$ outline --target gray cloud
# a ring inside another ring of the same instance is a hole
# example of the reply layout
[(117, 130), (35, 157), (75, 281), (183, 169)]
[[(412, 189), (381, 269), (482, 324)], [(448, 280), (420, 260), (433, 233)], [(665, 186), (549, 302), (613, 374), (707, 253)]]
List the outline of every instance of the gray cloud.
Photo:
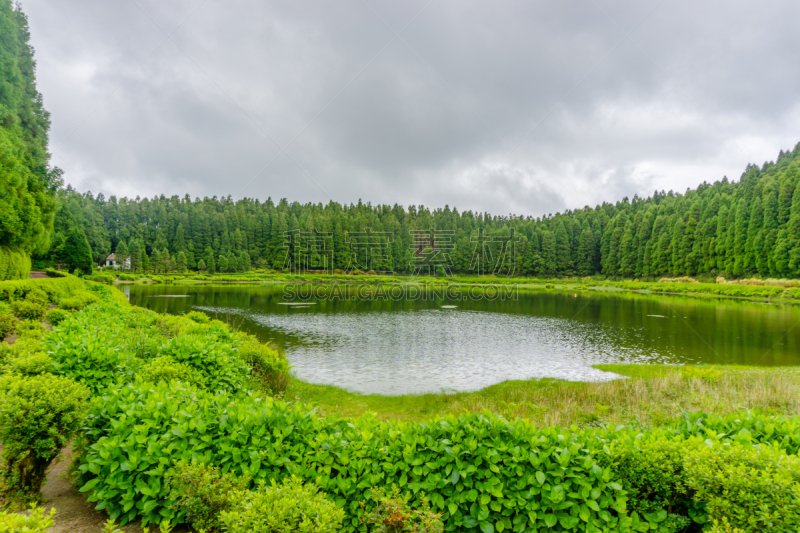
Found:
[(65, 179), (78, 189), (119, 195), (242, 195), (316, 202), (329, 201), (446, 205), (501, 214), (539, 215), (663, 189), (681, 190), (726, 176), (737, 179), (747, 162), (762, 162), (800, 141), (800, 35), (792, 24), (800, 14), (800, 5), (793, 2), (626, 2), (492, 3), (450, 0), (399, 2), (350, 1), (310, 3), (200, 0), (165, 2), (139, 0), (122, 2), (23, 0), (36, 50), (38, 84), (52, 117), (51, 147), (55, 149), (54, 163), (65, 169)]

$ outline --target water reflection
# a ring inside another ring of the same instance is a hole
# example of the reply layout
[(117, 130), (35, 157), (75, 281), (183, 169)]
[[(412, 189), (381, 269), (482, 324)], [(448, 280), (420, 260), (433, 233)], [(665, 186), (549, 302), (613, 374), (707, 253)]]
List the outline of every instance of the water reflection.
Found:
[(293, 306), (285, 305), (280, 286), (195, 286), (125, 286), (132, 302), (161, 312), (179, 313), (198, 309), (218, 318), (241, 317), (244, 329), (284, 348), (299, 378), (312, 382), (333, 384), (360, 392), (390, 394), (447, 390), (472, 390), (510, 379), (553, 377), (572, 380), (602, 380), (616, 377), (591, 368), (591, 364), (629, 362), (788, 365), (800, 364), (800, 309), (793, 306), (734, 301), (587, 292), (577, 294), (548, 291), (519, 293), (517, 300), (467, 301), (444, 298), (429, 300), (317, 300)]

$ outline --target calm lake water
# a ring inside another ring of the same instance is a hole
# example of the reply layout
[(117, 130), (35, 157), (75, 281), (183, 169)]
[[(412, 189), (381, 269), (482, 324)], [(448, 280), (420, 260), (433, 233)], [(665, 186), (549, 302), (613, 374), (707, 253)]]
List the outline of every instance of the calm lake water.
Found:
[(520, 291), (516, 297), (477, 300), (408, 294), (398, 298), (370, 299), (356, 296), (309, 298), (310, 286), (292, 286), (297, 305), (287, 305), (282, 286), (266, 285), (183, 286), (167, 285), (122, 285), (131, 302), (158, 312), (181, 314), (197, 309), (222, 320), (235, 320), (246, 331), (280, 346), (287, 354), (297, 376), (307, 382), (336, 385), (354, 391), (389, 395), (426, 392), (475, 390), (507, 380), (551, 377), (572, 380), (608, 380), (618, 376), (591, 368), (595, 363), (737, 364), (779, 366), (800, 364), (800, 306), (724, 300), (598, 292)]

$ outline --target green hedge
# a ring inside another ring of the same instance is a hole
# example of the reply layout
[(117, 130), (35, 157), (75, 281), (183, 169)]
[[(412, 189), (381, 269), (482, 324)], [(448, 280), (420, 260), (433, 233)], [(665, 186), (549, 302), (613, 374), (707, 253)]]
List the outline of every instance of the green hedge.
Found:
[(40, 291), (46, 293), (51, 302), (55, 302), (63, 298), (71, 296), (74, 293), (86, 289), (86, 284), (81, 280), (73, 276), (66, 276), (61, 278), (33, 279), (12, 280), (0, 281), (0, 301), (11, 301), (24, 299), (28, 293)]
[[(626, 499), (620, 485), (613, 481), (611, 469), (602, 469), (595, 460), (604, 445), (592, 432), (551, 428), (537, 429), (523, 421), (512, 423), (491, 415), (468, 415), (421, 424), (316, 417), (304, 406), (272, 400), (201, 391), (175, 382), (154, 386), (138, 383), (107, 390), (91, 413), (81, 444), (80, 466), (82, 490), (112, 516), (126, 522), (142, 517), (145, 523), (158, 523), (165, 519), (183, 519), (174, 510), (163, 480), (175, 460), (196, 460), (215, 465), (228, 472), (255, 480), (280, 480), (292, 475), (317, 483), (345, 512), (344, 531), (358, 531), (363, 510), (358, 504), (368, 499), (370, 487), (395, 485), (416, 495), (424, 491), (435, 510), (442, 513), (448, 531), (529, 531), (536, 528), (563, 531), (641, 530), (641, 517), (626, 514)], [(664, 521), (666, 515), (651, 518)]]
[(10, 280), (25, 279), (30, 277), (31, 264), (31, 260), (29, 256), (23, 252), (11, 249), (0, 245), (0, 280)]

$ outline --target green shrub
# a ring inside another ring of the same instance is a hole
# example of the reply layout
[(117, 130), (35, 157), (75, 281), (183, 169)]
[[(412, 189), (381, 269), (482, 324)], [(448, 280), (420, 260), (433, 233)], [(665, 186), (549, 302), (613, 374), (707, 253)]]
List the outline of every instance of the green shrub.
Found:
[(86, 290), (76, 292), (73, 296), (60, 300), (58, 306), (60, 309), (71, 310), (79, 310), (91, 304), (98, 302), (99, 300), (98, 296)]
[(84, 384), (95, 393), (113, 384), (132, 380), (136, 369), (140, 364), (132, 350), (144, 346), (130, 346), (129, 343), (136, 343), (139, 338), (131, 336), (131, 331), (124, 327), (124, 315), (121, 307), (115, 304), (105, 304), (100, 309), (77, 313), (45, 338), (46, 351), (50, 353), (54, 364), (54, 372)]
[(220, 519), (228, 533), (272, 533), (276, 532), (309, 533), (337, 533), (344, 516), (343, 510), (339, 509), (321, 493), (315, 485), (304, 485), (300, 478), (292, 476), (279, 485), (273, 480), (270, 485), (261, 483), (256, 491), (240, 491), (232, 495), (233, 505), (232, 510), (220, 512)]
[(657, 433), (641, 434), (632, 439), (622, 439), (610, 444), (608, 453), (601, 455), (601, 464), (611, 467), (615, 477), (628, 493), (628, 509), (645, 515), (659, 512), (664, 509), (670, 512), (682, 511), (686, 514), (686, 507), (692, 496), (685, 484), (685, 474), (683, 468), (683, 458), (686, 448), (697, 442), (687, 443), (683, 438), (671, 439), (663, 433)]
[(211, 330), (207, 333), (178, 336), (169, 340), (159, 350), (159, 355), (166, 356), (194, 370), (202, 379), (208, 389), (214, 391), (220, 390), (232, 392), (242, 388), (249, 373), (249, 369), (238, 353), (238, 349), (229, 337), (225, 339), (225, 333)]
[(731, 440), (742, 443), (768, 443), (793, 455), (800, 451), (800, 418), (780, 415), (770, 415), (761, 413), (757, 411), (747, 412), (740, 411), (721, 416), (702, 413), (686, 413), (674, 426), (674, 431), (684, 436), (696, 436), (704, 438)]
[(47, 332), (47, 329), (37, 320), (22, 320), (17, 323), (16, 332), (19, 338), (41, 339)]
[(51, 309), (46, 312), (46, 321), (54, 327), (57, 326), (69, 317), (72, 314), (63, 309)]
[(196, 462), (178, 461), (174, 466), (174, 471), (167, 474), (166, 479), (170, 498), (175, 501), (179, 509), (178, 520), (187, 520), (196, 529), (200, 530), (209, 529), (216, 532), (221, 529), (220, 513), (232, 508), (231, 492), (245, 490), (249, 484), (249, 478), (238, 478), (230, 474), (223, 473), (215, 467)]
[(51, 509), (48, 515), (44, 515), (44, 509), (40, 508), (32, 507), (28, 516), (21, 514), (3, 511), (0, 511), (0, 533), (46, 533), (49, 528), (54, 524), (55, 509)]
[(50, 302), (55, 302), (64, 297), (70, 296), (73, 292), (83, 290), (85, 285), (83, 281), (73, 276), (68, 275), (62, 278), (31, 279), (0, 281), (0, 301), (11, 301), (24, 299), (28, 292), (35, 290), (43, 291), (47, 295)]
[(17, 321), (13, 315), (9, 314), (0, 314), (0, 341), (1, 341), (15, 332)]
[(19, 374), (25, 376), (33, 376), (52, 372), (53, 368), (52, 360), (48, 354), (41, 352), (35, 352), (30, 354), (24, 353), (16, 357), (10, 359), (6, 364), (6, 372), (10, 373)]
[(12, 301), (12, 306), (14, 314), (22, 319), (33, 320), (41, 320), (46, 310), (46, 305), (38, 302), (25, 300), (18, 300), (13, 302)]
[(25, 300), (32, 302), (37, 303), (46, 307), (50, 302), (48, 294), (38, 287), (36, 287), (31, 290), (25, 295)]
[(599, 466), (595, 459), (604, 445), (594, 432), (579, 429), (535, 428), (523, 419), (512, 423), (489, 414), (472, 414), (425, 423), (386, 422), (368, 418), (353, 419), (321, 418), (302, 405), (253, 396), (204, 391), (176, 382), (153, 385), (139, 382), (106, 390), (93, 407), (81, 437), (79, 466), (81, 490), (116, 519), (126, 523), (140, 517), (146, 525), (177, 517), (163, 479), (177, 459), (194, 460), (217, 465), (234, 475), (258, 480), (281, 480), (293, 474), (327, 492), (345, 513), (342, 530), (354, 531), (362, 527), (360, 520), (371, 508), (362, 509), (358, 503), (368, 499), (370, 487), (395, 485), (413, 494), (412, 506), (419, 506), (419, 491), (424, 491), (434, 511), (441, 514), (447, 530), (538, 528), (572, 532), (585, 531), (590, 524), (598, 529), (621, 530), (645, 525), (637, 514), (627, 515), (625, 492), (613, 479), (611, 469)]
[(142, 368), (139, 373), (143, 381), (148, 381), (153, 383), (157, 383), (161, 381), (182, 381), (188, 383), (195, 384), (202, 387), (205, 383), (201, 374), (189, 366), (179, 363), (170, 357), (166, 356), (162, 356), (156, 358)]
[(731, 528), (739, 528), (746, 532), (795, 532), (800, 530), (800, 458), (786, 455), (784, 451), (763, 445), (757, 446), (737, 444), (710, 443), (687, 452), (685, 459), (685, 467), (687, 474), (687, 485), (694, 489), (696, 500), (706, 502), (709, 518), (723, 522)]
[[(420, 509), (411, 509), (408, 504), (409, 496), (401, 494), (399, 489), (395, 486), (387, 493), (383, 488), (376, 488), (372, 490), (371, 498), (375, 503), (373, 509), (362, 518), (362, 523), (366, 525), (371, 533), (402, 533), (406, 532), (423, 533), (442, 533), (443, 525), (438, 514), (431, 512), (428, 500), (422, 494)], [(364, 503), (360, 502), (363, 509)]]
[(7, 501), (37, 500), (44, 481), (46, 469), (79, 429), (87, 408), (88, 392), (86, 388), (69, 379), (48, 374), (30, 377), (11, 375), (0, 377), (0, 442), (3, 446), (2, 489)]
[(252, 374), (256, 377), (263, 387), (274, 395), (282, 394), (288, 387), (290, 366), (285, 356), (276, 350), (253, 339), (247, 339), (240, 345), (240, 353), (251, 369)]
[(206, 314), (199, 311), (191, 311), (185, 315), (185, 317), (196, 322), (200, 324), (204, 324), (209, 322), (210, 318)]

